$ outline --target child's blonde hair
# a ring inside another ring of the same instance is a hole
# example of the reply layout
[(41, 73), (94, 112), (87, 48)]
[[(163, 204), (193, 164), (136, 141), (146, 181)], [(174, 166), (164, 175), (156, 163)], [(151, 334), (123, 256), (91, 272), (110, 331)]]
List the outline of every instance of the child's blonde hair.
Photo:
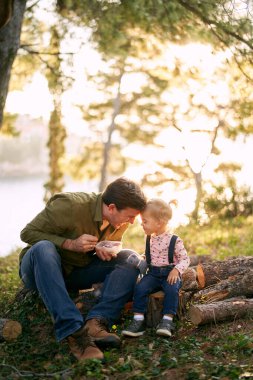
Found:
[(152, 217), (156, 218), (155, 219), (164, 221), (166, 224), (172, 217), (172, 209), (171, 204), (176, 204), (176, 200), (173, 200), (168, 203), (167, 203), (161, 199), (155, 198), (153, 198), (148, 201), (144, 211), (149, 211)]

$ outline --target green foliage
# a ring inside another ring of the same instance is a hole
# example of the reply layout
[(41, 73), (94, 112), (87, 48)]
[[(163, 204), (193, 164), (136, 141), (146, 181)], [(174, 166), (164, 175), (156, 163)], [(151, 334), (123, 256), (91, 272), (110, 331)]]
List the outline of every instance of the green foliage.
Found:
[(209, 217), (214, 218), (233, 218), (237, 216), (247, 216), (253, 214), (253, 195), (251, 189), (248, 187), (231, 187), (215, 186), (216, 192), (211, 195), (205, 197), (203, 200), (205, 211)]
[[(98, 169), (102, 167), (102, 155), (104, 147), (102, 143), (97, 142), (91, 143), (91, 142), (84, 146), (80, 154), (68, 157), (65, 161), (64, 166), (65, 168), (72, 177), (77, 180), (84, 179), (96, 179), (100, 177), (101, 173)], [(121, 175), (124, 171), (126, 167), (126, 160), (121, 156), (120, 149), (121, 149), (120, 145), (113, 144), (110, 151), (110, 155), (112, 159), (109, 163), (107, 169), (109, 175), (113, 176), (117, 176)]]
[(208, 254), (212, 256), (216, 259), (223, 259), (230, 256), (248, 255), (252, 255), (253, 249), (253, 241), (252, 228), (253, 216), (246, 217), (236, 217), (228, 220), (218, 219), (211, 220), (211, 223), (205, 224), (201, 226), (195, 223), (185, 226), (179, 227), (176, 232), (181, 236), (190, 255), (199, 254)]
[(14, 137), (18, 137), (20, 134), (21, 133), (17, 131), (14, 125), (18, 115), (14, 114), (5, 113), (4, 116), (3, 122), (0, 133), (1, 134)]
[(215, 172), (222, 172), (225, 179), (223, 184), (218, 185), (214, 186), (214, 192), (211, 194), (206, 194), (203, 200), (204, 207), (205, 211), (210, 218), (231, 218), (242, 215), (247, 216), (253, 214), (253, 195), (250, 187), (244, 186), (238, 186), (237, 181), (234, 175), (235, 172), (240, 170), (241, 166), (236, 163), (223, 163), (218, 166)]

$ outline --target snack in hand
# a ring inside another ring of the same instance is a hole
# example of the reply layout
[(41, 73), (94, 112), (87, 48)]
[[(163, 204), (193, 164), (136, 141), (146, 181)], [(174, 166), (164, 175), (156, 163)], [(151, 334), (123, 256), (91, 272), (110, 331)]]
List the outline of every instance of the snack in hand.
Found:
[(106, 250), (107, 252), (112, 254), (115, 255), (122, 250), (122, 245), (121, 241), (115, 241), (103, 240), (105, 241), (100, 241), (100, 242), (96, 244), (96, 247), (102, 248)]

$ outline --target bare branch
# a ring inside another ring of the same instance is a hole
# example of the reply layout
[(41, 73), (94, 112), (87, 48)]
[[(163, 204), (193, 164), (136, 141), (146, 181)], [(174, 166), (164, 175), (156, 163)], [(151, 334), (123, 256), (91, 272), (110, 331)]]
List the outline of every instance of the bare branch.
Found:
[(73, 52), (67, 52), (63, 53), (58, 51), (59, 52), (42, 52), (29, 49), (28, 46), (33, 46), (31, 45), (20, 45), (20, 48), (18, 49), (22, 49), (24, 50), (30, 54), (45, 55), (53, 56), (70, 55), (74, 55), (77, 53)]
[(243, 43), (248, 46), (252, 51), (253, 49), (253, 44), (248, 41), (240, 35), (231, 30), (228, 29), (224, 24), (222, 25), (218, 22), (214, 20), (209, 18), (203, 14), (197, 9), (188, 2), (189, 1), (183, 0), (178, 0), (179, 4), (189, 11), (197, 16), (206, 24), (210, 26), (214, 25), (219, 29), (220, 29), (228, 35)]
[(36, 373), (29, 371), (21, 371), (19, 370), (15, 367), (11, 365), (4, 364), (0, 364), (0, 367), (4, 367), (9, 368), (13, 370), (17, 373), (19, 377), (32, 377), (30, 378), (39, 377), (54, 377), (58, 375), (62, 375), (68, 373), (70, 374), (73, 371), (69, 368), (68, 368), (64, 370), (53, 373)]
[(39, 0), (36, 1), (32, 4), (26, 8), (26, 12), (29, 11), (41, 1)]

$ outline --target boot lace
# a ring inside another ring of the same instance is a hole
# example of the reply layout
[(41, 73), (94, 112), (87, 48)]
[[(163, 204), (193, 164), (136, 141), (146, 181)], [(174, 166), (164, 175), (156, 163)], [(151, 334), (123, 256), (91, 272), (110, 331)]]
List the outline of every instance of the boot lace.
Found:
[(75, 343), (78, 348), (79, 348), (83, 353), (85, 349), (90, 346), (96, 347), (96, 346), (93, 339), (88, 335), (86, 330), (84, 330), (79, 336), (75, 337)]
[(102, 331), (106, 330), (108, 332), (109, 330), (107, 321), (104, 319), (96, 319), (97, 324), (97, 328), (98, 327), (100, 331)]

